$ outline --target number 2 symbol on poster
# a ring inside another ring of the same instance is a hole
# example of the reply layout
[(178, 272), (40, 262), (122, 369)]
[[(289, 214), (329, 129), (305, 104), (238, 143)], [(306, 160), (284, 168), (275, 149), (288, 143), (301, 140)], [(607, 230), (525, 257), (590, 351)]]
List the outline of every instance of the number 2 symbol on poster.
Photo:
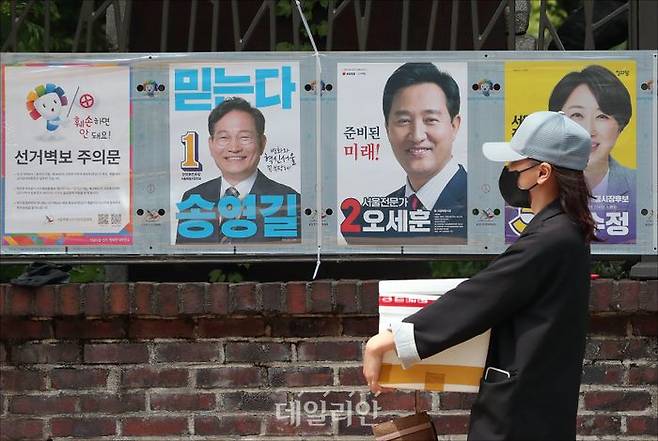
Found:
[(194, 131), (188, 131), (180, 138), (184, 148), (184, 159), (181, 163), (181, 169), (184, 171), (202, 171), (203, 167), (201, 163), (198, 161), (199, 157), (199, 150), (198, 133)]

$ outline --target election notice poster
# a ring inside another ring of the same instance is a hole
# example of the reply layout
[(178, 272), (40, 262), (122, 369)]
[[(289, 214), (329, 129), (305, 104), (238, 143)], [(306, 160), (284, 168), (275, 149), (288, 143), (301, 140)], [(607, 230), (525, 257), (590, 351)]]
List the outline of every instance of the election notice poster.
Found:
[(62, 65), (28, 64), (2, 67), (2, 245), (8, 246), (93, 245), (131, 245), (133, 240), (131, 220), (131, 164), (129, 67), (113, 65)]
[[(592, 148), (588, 164), (584, 172), (586, 180), (593, 194), (590, 207), (597, 229), (596, 234), (603, 244), (634, 244), (636, 240), (636, 199), (637, 195), (636, 178), (636, 62), (632, 60), (544, 61), (505, 62), (505, 138), (509, 140), (524, 118), (530, 113), (541, 110), (561, 111), (586, 129), (591, 135)], [(505, 239), (507, 243), (513, 242), (523, 231), (533, 217), (532, 210), (506, 207)]]
[(393, 245), (416, 244), (467, 244), (467, 63), (337, 63), (337, 150), (338, 244)]
[(172, 244), (232, 246), (236, 244), (268, 244), (297, 243), (301, 240), (300, 213), (301, 172), (299, 62), (228, 62), (224, 63), (171, 64), (169, 71), (171, 88), (169, 105), (170, 133), (170, 174), (171, 178), (170, 209), (175, 214), (170, 234)]

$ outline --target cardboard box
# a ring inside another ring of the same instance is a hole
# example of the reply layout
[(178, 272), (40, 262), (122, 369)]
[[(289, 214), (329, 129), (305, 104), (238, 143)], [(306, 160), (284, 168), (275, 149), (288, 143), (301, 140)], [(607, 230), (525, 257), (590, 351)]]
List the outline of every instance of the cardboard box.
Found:
[[(402, 368), (395, 351), (389, 351), (384, 356), (379, 380), (382, 386), (401, 389), (440, 391), (478, 392), (480, 380), (483, 375), (489, 343), (490, 329), (482, 334), (421, 361), (406, 370)], [(396, 280), (379, 282), (379, 330), (382, 331), (431, 303), (466, 279), (435, 279), (433, 280)]]

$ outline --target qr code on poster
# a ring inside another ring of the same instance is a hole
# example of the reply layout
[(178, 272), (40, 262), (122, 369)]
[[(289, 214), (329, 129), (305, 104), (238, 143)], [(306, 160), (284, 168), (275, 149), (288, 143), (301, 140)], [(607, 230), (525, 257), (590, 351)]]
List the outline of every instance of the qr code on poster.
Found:
[(116, 225), (121, 224), (122, 214), (120, 213), (115, 213), (111, 214), (111, 223), (112, 225)]
[(98, 216), (98, 224), (101, 225), (105, 225), (109, 224), (109, 214), (99, 213)]

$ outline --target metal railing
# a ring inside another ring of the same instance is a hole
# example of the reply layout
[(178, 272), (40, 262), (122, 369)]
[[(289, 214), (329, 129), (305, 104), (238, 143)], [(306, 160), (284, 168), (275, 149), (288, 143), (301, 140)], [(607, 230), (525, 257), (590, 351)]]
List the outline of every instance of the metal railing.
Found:
[[(328, 51), (335, 50), (336, 35), (340, 32), (353, 40), (342, 44), (341, 50), (370, 50), (368, 42), (376, 38), (380, 44), (383, 38), (390, 50), (437, 49), (436, 37), (449, 39), (446, 50), (517, 49), (517, 39), (526, 32), (530, 7), (530, 0), (347, 0), (331, 0), (316, 19), (326, 22), (326, 32), (319, 49)], [(301, 50), (304, 41), (299, 13), (293, 6), (287, 15), (276, 14), (282, 0), (163, 0), (158, 3), (129, 0), (81, 0), (70, 52), (88, 52), (99, 49), (93, 43), (101, 25), (105, 25), (105, 51), (127, 52), (131, 50), (131, 37), (140, 36), (140, 31), (152, 33), (159, 23), (160, 33), (158, 43), (140, 50), (165, 52), (171, 50), (169, 42), (172, 31), (173, 6), (189, 8), (189, 21), (186, 35), (187, 51), (203, 50), (218, 51), (230, 47), (235, 51), (251, 50), (256, 35), (266, 41), (270, 51), (275, 50), (281, 33), (292, 36), (291, 48)], [(567, 20), (581, 20), (576, 25), (581, 35), (580, 49), (590, 50), (597, 49), (597, 32), (605, 31), (605, 26), (627, 26), (627, 49), (653, 49), (658, 39), (657, 17), (658, 3), (652, 0), (627, 0), (611, 11), (601, 11), (595, 0), (583, 0), (581, 13), (570, 15)], [(41, 51), (51, 52), (53, 30), (52, 9), (55, 0), (3, 0), (5, 9), (9, 4), (10, 29), (1, 46), (2, 52), (15, 52), (19, 49), (20, 33), (30, 21), (43, 27)], [(565, 50), (560, 31), (547, 14), (548, 0), (541, 0), (539, 4), (539, 34), (534, 48), (541, 50), (552, 48)], [(373, 35), (372, 19), (376, 8), (381, 13), (385, 8), (387, 35)], [(220, 36), (220, 18), (229, 19), (232, 29), (232, 45)], [(426, 35), (424, 47), (410, 47), (411, 31)], [(429, 20), (412, 22), (412, 7), (429, 11)], [(145, 18), (143, 8), (152, 8), (154, 4), (160, 7), (160, 13), (153, 12)], [(353, 14), (354, 27), (347, 30), (345, 19)], [(245, 10), (257, 12), (244, 23)], [(470, 30), (460, 18), (465, 15), (470, 17)], [(209, 37), (210, 41), (201, 48), (197, 43)], [(441, 33), (446, 19), (449, 35)], [(341, 17), (344, 25), (340, 30), (337, 24)], [(209, 11), (210, 19), (201, 16)], [(270, 30), (266, 33), (261, 30), (266, 26)], [(248, 25), (243, 33), (243, 23)]]

